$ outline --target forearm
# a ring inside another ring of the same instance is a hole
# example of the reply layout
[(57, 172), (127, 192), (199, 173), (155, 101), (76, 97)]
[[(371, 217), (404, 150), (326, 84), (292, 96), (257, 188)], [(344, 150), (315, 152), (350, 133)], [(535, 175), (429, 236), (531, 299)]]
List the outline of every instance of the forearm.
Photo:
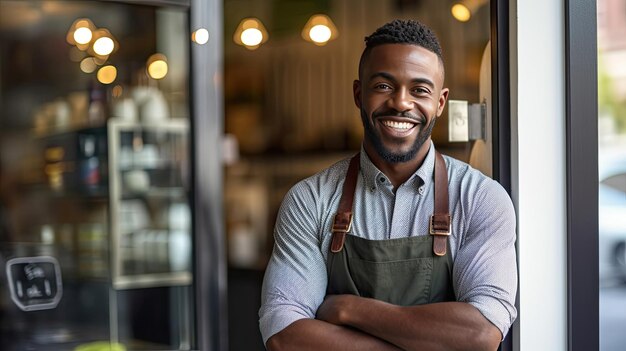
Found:
[(440, 350), (485, 350), (492, 351), (496, 350), (501, 339), (501, 332), (483, 316), (476, 308), (469, 304), (460, 302), (450, 302), (404, 307), (391, 304), (376, 300), (347, 295), (342, 295), (348, 299), (341, 303), (344, 307), (339, 314), (338, 320), (340, 325), (347, 325), (394, 344), (405, 350), (435, 351)]
[(267, 342), (267, 349), (271, 351), (283, 351), (288, 350), (309, 351), (317, 351), (321, 350), (328, 351), (338, 350), (347, 351), (355, 350), (362, 351), (374, 350), (379, 351), (397, 351), (402, 350), (387, 342), (357, 330), (344, 326), (340, 326), (314, 319), (302, 319), (293, 323), (280, 332), (272, 336)]

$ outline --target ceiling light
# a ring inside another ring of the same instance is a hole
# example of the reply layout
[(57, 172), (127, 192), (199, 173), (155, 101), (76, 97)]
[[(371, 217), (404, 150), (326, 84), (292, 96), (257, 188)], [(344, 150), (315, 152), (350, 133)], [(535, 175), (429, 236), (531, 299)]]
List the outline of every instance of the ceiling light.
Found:
[(453, 5), (451, 9), (452, 14), (454, 18), (461, 22), (468, 22), (471, 17), (471, 13), (469, 9), (464, 4), (460, 4), (456, 3), (458, 4)]
[(236, 30), (234, 34), (233, 39), (236, 44), (244, 46), (248, 49), (253, 50), (257, 48), (268, 40), (268, 34), (265, 28), (259, 19), (255, 18), (246, 18), (241, 21)]
[(80, 69), (85, 73), (91, 73), (95, 71), (97, 67), (97, 65), (93, 57), (87, 57), (80, 62)]
[(454, 18), (461, 22), (468, 22), (480, 7), (487, 3), (487, 0), (460, 0), (454, 4), (451, 8), (451, 12)]
[(209, 34), (208, 30), (204, 28), (201, 28), (192, 33), (192, 41), (196, 42), (198, 44), (202, 45), (208, 42), (209, 38)]
[(93, 37), (91, 43), (92, 43), (88, 50), (91, 55), (97, 57), (101, 59), (105, 59), (119, 48), (119, 45), (109, 30), (104, 28), (101, 28), (93, 31)]
[(148, 75), (152, 78), (158, 80), (163, 78), (167, 75), (168, 69), (167, 59), (165, 55), (157, 53), (151, 56), (150, 57), (147, 62), (147, 67)]
[(117, 74), (117, 70), (114, 66), (110, 65), (106, 65), (108, 66), (104, 66), (98, 70), (97, 74), (97, 78), (100, 83), (105, 84), (110, 84), (114, 81), (115, 81)]
[(334, 39), (339, 35), (336, 27), (332, 21), (328, 16), (321, 14), (315, 14), (309, 19), (302, 30), (302, 37), (306, 40), (312, 42), (317, 45), (320, 46), (326, 45), (327, 42)]
[(66, 40), (69, 44), (77, 46), (81, 50), (86, 50), (89, 44), (93, 37), (93, 32), (96, 28), (92, 21), (85, 18), (81, 18), (74, 21), (69, 30), (66, 36)]
[(85, 27), (82, 27), (78, 28), (74, 31), (73, 36), (74, 40), (79, 44), (86, 44), (90, 42), (92, 37), (92, 32), (89, 28)]
[(114, 43), (112, 39), (108, 37), (101, 37), (94, 42), (93, 47), (94, 51), (99, 55), (104, 56), (111, 54), (114, 49)]
[(244, 45), (249, 46), (257, 46), (261, 43), (263, 39), (263, 35), (261, 31), (259, 29), (255, 28), (249, 28), (244, 30), (241, 34), (241, 40)]

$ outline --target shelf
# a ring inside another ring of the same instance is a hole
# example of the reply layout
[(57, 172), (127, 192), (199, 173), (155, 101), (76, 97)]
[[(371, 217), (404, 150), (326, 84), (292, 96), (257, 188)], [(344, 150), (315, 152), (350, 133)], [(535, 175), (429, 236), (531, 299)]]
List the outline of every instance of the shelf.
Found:
[(192, 284), (193, 278), (191, 272), (174, 272), (170, 273), (159, 273), (151, 274), (129, 275), (122, 275), (113, 280), (113, 288), (120, 290), (138, 288), (156, 287), (165, 286), (179, 286)]
[(39, 185), (24, 185), (19, 188), (29, 194), (34, 193), (38, 195), (42, 195), (47, 198), (51, 199), (62, 200), (89, 201), (109, 201), (109, 193), (107, 188), (103, 187), (91, 190), (85, 189), (59, 190), (53, 190), (46, 184)]
[(107, 122), (109, 129), (113, 128), (122, 131), (153, 131), (157, 132), (162, 131), (175, 131), (186, 132), (188, 129), (189, 123), (187, 118), (169, 118), (157, 123), (146, 123), (127, 121), (117, 118), (110, 118)]
[(80, 125), (69, 126), (61, 127), (52, 127), (42, 130), (33, 130), (33, 135), (37, 138), (43, 139), (52, 137), (61, 136), (67, 134), (73, 134), (87, 132), (92, 132), (100, 130), (105, 131), (107, 126), (104, 124), (90, 125), (92, 124), (82, 124)]
[(186, 196), (186, 190), (181, 187), (176, 187), (172, 188), (151, 188), (144, 192), (122, 192), (121, 199), (124, 200), (140, 199), (149, 198), (180, 198)]

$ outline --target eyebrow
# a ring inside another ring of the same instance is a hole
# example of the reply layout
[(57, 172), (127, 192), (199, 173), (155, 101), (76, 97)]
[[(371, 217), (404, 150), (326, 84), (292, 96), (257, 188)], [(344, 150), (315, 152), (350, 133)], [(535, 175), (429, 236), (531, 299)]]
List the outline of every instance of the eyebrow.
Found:
[[(386, 72), (379, 72), (372, 74), (368, 80), (372, 80), (378, 77), (381, 77), (388, 80), (392, 82), (396, 82), (397, 81), (394, 76)], [(436, 88), (435, 87), (434, 83), (430, 80), (426, 78), (413, 78), (412, 80), (411, 78), (411, 83), (417, 83), (429, 85), (428, 86), (432, 89)]]

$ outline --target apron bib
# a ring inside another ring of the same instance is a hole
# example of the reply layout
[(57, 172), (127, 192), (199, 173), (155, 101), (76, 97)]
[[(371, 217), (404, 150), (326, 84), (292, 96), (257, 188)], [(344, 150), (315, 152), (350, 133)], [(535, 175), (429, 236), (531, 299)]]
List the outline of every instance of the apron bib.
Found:
[(450, 217), (448, 213), (447, 174), (442, 156), (437, 151), (435, 165), (435, 214), (431, 217), (430, 234), (389, 240), (369, 240), (354, 235), (346, 234), (351, 230), (352, 216), (352, 205), (358, 172), (359, 154), (355, 155), (351, 161), (343, 190), (338, 213), (335, 217), (329, 255), (327, 260), (328, 280), (327, 294), (349, 294), (381, 300), (398, 305), (407, 306), (455, 300), (451, 277), (453, 262), (447, 246), (447, 238), (450, 232)]

